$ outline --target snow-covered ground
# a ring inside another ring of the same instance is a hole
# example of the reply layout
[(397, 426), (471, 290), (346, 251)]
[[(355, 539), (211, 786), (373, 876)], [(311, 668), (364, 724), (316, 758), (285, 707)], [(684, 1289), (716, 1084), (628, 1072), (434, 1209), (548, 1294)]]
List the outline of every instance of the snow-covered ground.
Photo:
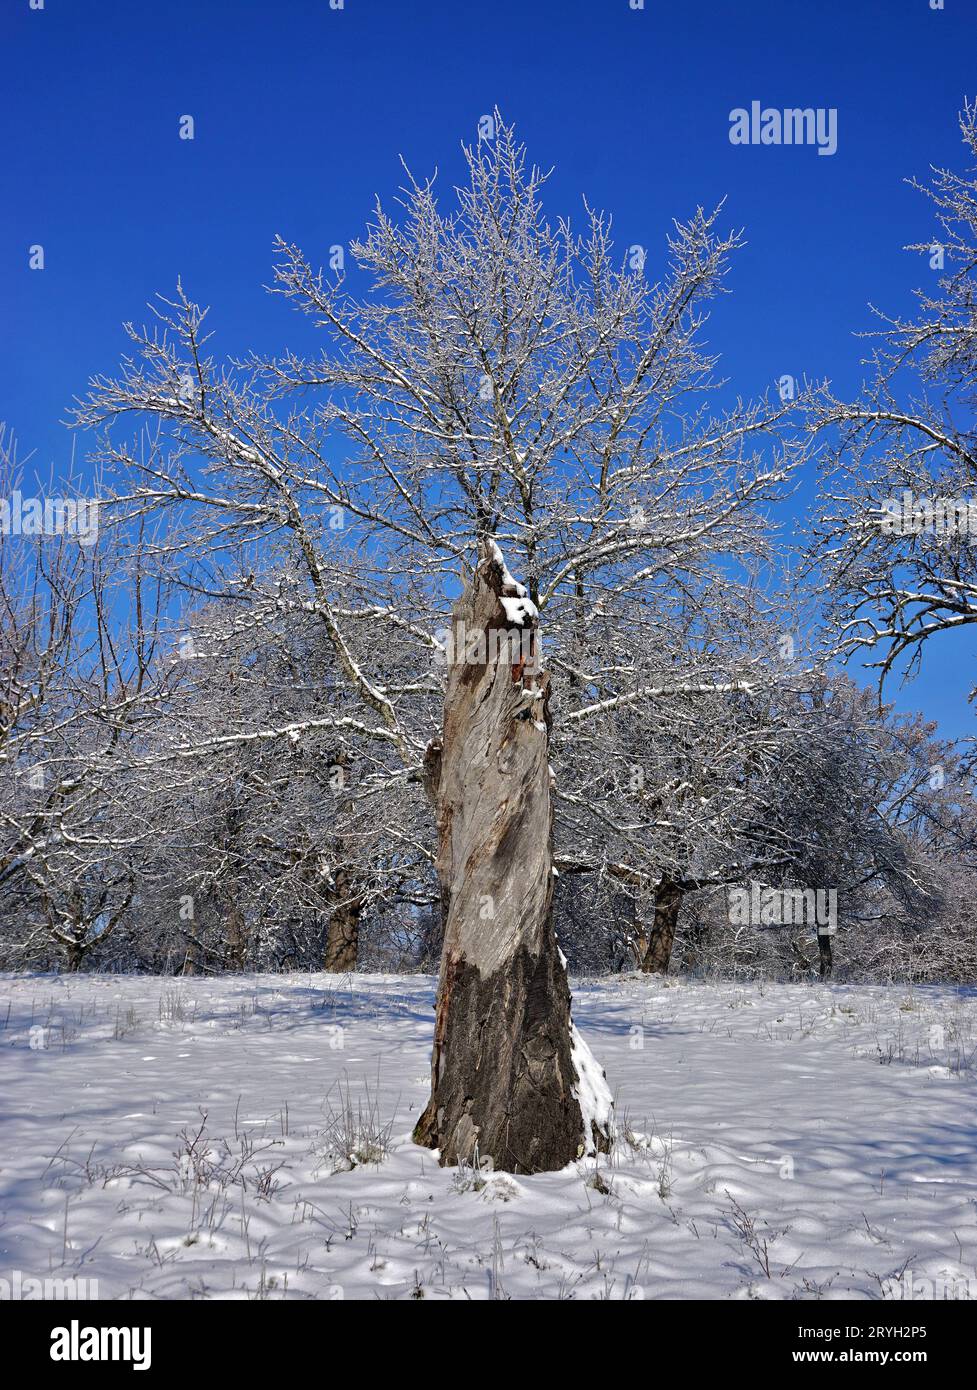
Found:
[(100, 1297), (510, 1298), (879, 1298), (893, 1294), (887, 1279), (940, 1295), (977, 1297), (977, 992), (948, 989), (694, 983), (625, 977), (575, 985), (575, 1017), (614, 1089), (621, 1136), (613, 1157), (530, 1178), (439, 1169), (431, 1154), (411, 1144), (410, 1131), (427, 1097), (434, 982), (425, 977), (289, 975), (180, 980), (131, 977), (0, 977), (0, 1278), (97, 1278)]

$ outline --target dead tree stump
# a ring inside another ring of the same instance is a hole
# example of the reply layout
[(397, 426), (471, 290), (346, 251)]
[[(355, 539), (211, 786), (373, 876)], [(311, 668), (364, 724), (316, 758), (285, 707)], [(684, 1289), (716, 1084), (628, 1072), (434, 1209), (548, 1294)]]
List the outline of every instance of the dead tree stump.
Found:
[(415, 1141), (438, 1150), (441, 1166), (473, 1161), (517, 1174), (558, 1169), (586, 1153), (609, 1147), (611, 1102), (604, 1075), (572, 1024), (566, 969), (553, 929), (552, 776), (549, 764), (549, 679), (540, 666), (537, 613), (524, 588), (512, 579), (495, 544), (484, 543), (473, 578), (455, 608), (442, 738), (427, 749), (425, 780), (437, 812), (438, 868), (446, 927), (436, 1012), (431, 1098), (415, 1130)]

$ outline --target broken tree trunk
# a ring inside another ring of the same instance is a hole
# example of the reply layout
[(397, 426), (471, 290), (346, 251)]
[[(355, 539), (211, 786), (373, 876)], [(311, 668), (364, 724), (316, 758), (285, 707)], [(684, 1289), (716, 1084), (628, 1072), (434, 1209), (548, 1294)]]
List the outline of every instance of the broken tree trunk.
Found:
[(680, 884), (664, 876), (656, 887), (654, 918), (642, 967), (643, 972), (664, 974), (668, 972), (684, 891)]
[(569, 983), (553, 929), (552, 778), (548, 762), (550, 680), (540, 667), (536, 611), (522, 586), (513, 581), (495, 544), (483, 545), (474, 576), (455, 608), (442, 739), (429, 745), (425, 771), (438, 822), (438, 866), (445, 926), (433, 1050), (431, 1099), (415, 1130), (415, 1141), (438, 1150), (441, 1166), (472, 1162), (520, 1174), (560, 1169), (583, 1154), (608, 1149), (612, 1103), (603, 1073), (571, 1023)]

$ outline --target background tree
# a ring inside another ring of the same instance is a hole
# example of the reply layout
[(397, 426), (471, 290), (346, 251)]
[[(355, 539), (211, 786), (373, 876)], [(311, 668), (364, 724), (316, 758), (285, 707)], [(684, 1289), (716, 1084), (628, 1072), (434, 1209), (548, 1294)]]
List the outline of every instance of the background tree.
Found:
[[(92, 950), (107, 941), (122, 923), (141, 883), (147, 889), (153, 837), (153, 802), (139, 776), (138, 757), (151, 739), (167, 694), (156, 659), (165, 589), (145, 567), (146, 533), (137, 527), (123, 554), (103, 520), (99, 547), (82, 542), (69, 531), (24, 535), (0, 534), (0, 751), (5, 771), (0, 796), (0, 883), (4, 891), (5, 931), (19, 963), (29, 963), (35, 950), (54, 952), (69, 970), (78, 970)], [(0, 486), (5, 494), (23, 485), (10, 438), (0, 433)], [(60, 486), (64, 501), (75, 490), (70, 478)]]
[[(821, 566), (836, 652), (844, 657), (860, 652), (882, 681), (892, 672), (916, 669), (926, 643), (937, 634), (958, 630), (977, 621), (977, 433), (974, 426), (977, 382), (977, 105), (966, 105), (960, 117), (961, 132), (972, 165), (964, 174), (938, 169), (928, 187), (912, 181), (934, 203), (939, 230), (936, 238), (911, 248), (925, 255), (937, 280), (938, 292), (917, 291), (917, 313), (906, 319), (878, 314), (884, 326), (873, 336), (879, 340), (871, 360), (874, 375), (858, 400), (842, 402), (825, 386), (813, 394), (811, 426), (826, 442), (820, 513), (815, 528), (814, 560)], [(944, 528), (948, 505), (950, 530)]]

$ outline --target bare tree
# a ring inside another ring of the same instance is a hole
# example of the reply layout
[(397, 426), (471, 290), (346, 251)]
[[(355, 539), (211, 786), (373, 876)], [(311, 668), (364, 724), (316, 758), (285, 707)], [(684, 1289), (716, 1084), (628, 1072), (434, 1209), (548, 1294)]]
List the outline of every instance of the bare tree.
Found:
[[(800, 697), (813, 677), (796, 655), (792, 624), (784, 598), (765, 596), (758, 584), (728, 582), (709, 602), (668, 612), (668, 624), (651, 634), (649, 617), (622, 606), (614, 615), (612, 640), (639, 675), (638, 688), (661, 691), (663, 697), (611, 707), (598, 718), (584, 720), (556, 740), (558, 864), (560, 874), (598, 873), (635, 904), (631, 931), (625, 931), (635, 964), (651, 973), (667, 973), (682, 907), (689, 895), (784, 863), (787, 847), (777, 823), (775, 792), (780, 769), (807, 718)], [(603, 657), (600, 644), (589, 656), (590, 668)]]
[[(312, 268), (298, 248), (279, 242), (275, 289), (328, 335), (326, 351), (220, 367), (205, 351), (204, 313), (182, 292), (160, 308), (161, 330), (128, 329), (134, 352), (117, 379), (97, 379), (77, 421), (107, 430), (100, 457), (128, 477), (117, 500), (134, 515), (165, 507), (181, 520), (171, 545), (173, 558), (220, 553), (235, 545), (284, 546), (331, 647), (345, 702), (321, 722), (372, 744), (390, 777), (419, 778), (435, 723), (428, 653), (461, 577), (467, 594), (455, 616), (474, 614), (476, 633), (541, 630), (573, 678), (573, 694), (553, 716), (575, 730), (624, 709), (714, 690), (714, 681), (675, 671), (665, 683), (642, 684), (631, 633), (612, 640), (595, 669), (582, 670), (576, 659), (627, 603), (641, 606), (661, 631), (677, 602), (701, 606), (736, 587), (735, 568), (765, 543), (764, 504), (780, 494), (798, 458), (787, 449), (770, 458), (770, 438), (787, 408), (762, 402), (711, 415), (705, 400), (716, 385), (713, 360), (698, 346), (705, 302), (718, 291), (735, 238), (716, 234), (716, 215), (698, 212), (669, 238), (669, 271), (654, 285), (636, 262), (615, 267), (607, 219), (587, 209), (583, 236), (542, 218), (540, 171), (530, 167), (510, 128), (496, 117), (494, 138), (465, 151), (468, 180), (450, 213), (441, 212), (432, 183), (408, 179), (399, 223), (378, 207), (366, 237), (351, 248), (360, 272), (372, 276), (373, 291), (360, 297)], [(601, 1071), (571, 1033), (564, 970), (549, 944), (549, 780), (539, 784), (549, 736), (547, 719), (521, 720), (538, 744), (512, 760), (512, 779), (478, 769), (436, 778), (442, 893), (450, 914), (474, 899), (444, 851), (449, 797), (468, 797), (459, 817), (480, 840), (470, 848), (513, 909), (505, 948), (489, 954), (497, 967), (529, 955), (542, 990), (510, 989), (509, 971), (498, 968), (477, 994), (480, 1017), (512, 1038), (549, 1035), (562, 1058), (527, 1091), (517, 1069), (479, 1092), (462, 1126), (453, 1100), (428, 1112), (423, 1138), (442, 1144), (444, 1161), (478, 1152), (501, 1166), (554, 1168), (603, 1141), (609, 1120)], [(546, 697), (513, 670), (504, 692), (499, 665), (461, 659), (462, 674), (450, 670), (441, 732), (443, 769), (457, 768), (471, 742), (472, 686), (494, 692), (489, 748), (513, 739), (516, 716)], [(469, 1046), (444, 1050), (443, 1041), (456, 1021), (452, 985), (467, 963), (480, 973), (488, 957), (466, 960), (478, 924), (449, 918), (441, 982), (434, 1096), (460, 1096), (479, 1035), (457, 1023)], [(526, 815), (537, 830), (530, 911), (519, 917), (494, 830)], [(504, 1103), (520, 1137), (533, 1129), (524, 1107), (564, 1116), (520, 1154), (499, 1147), (497, 1118)], [(416, 644), (417, 678), (392, 687), (384, 681), (382, 653), (394, 632)], [(132, 448), (111, 427), (128, 414), (150, 423)], [(499, 589), (497, 544), (525, 585)], [(496, 803), (474, 806), (483, 789)]]
[[(151, 810), (132, 761), (165, 701), (155, 666), (164, 590), (144, 566), (144, 536), (137, 531), (122, 558), (109, 528), (96, 549), (64, 531), (0, 537), (0, 754), (6, 770), (0, 802), (0, 879), (22, 960), (29, 960), (38, 940), (54, 945), (69, 970), (77, 970), (92, 950), (109, 939), (125, 917), (152, 852)], [(18, 481), (11, 440), (4, 452), (0, 435), (0, 486)]]
[[(882, 681), (893, 671), (916, 670), (926, 643), (937, 634), (959, 630), (977, 621), (977, 433), (973, 424), (977, 398), (977, 172), (972, 166), (965, 174), (937, 169), (929, 187), (913, 182), (934, 203), (939, 227), (937, 238), (909, 249), (923, 253), (938, 276), (938, 292), (917, 291), (917, 314), (907, 319), (878, 315), (884, 326), (873, 336), (881, 340), (871, 359), (874, 376), (859, 399), (845, 403), (824, 387), (812, 396), (812, 428), (828, 442), (814, 552), (830, 598), (835, 650), (845, 657), (860, 651)], [(977, 154), (977, 104), (969, 104), (959, 118), (963, 140), (972, 161)]]
[[(265, 574), (251, 573), (235, 593), (188, 614), (173, 637), (172, 660), (184, 668), (179, 700), (167, 706), (167, 733), (151, 756), (167, 789), (168, 823), (177, 869), (169, 897), (191, 897), (193, 914), (185, 910), (179, 927), (194, 960), (215, 969), (250, 968), (284, 960), (337, 971), (356, 969), (360, 920), (377, 902), (394, 900), (404, 880), (429, 871), (433, 856), (418, 849), (418, 840), (430, 832), (419, 785), (377, 763), (374, 746), (336, 715), (345, 698), (333, 651), (316, 614), (305, 610), (293, 576), (274, 568)], [(395, 643), (384, 647), (386, 689), (397, 683), (402, 647)]]

